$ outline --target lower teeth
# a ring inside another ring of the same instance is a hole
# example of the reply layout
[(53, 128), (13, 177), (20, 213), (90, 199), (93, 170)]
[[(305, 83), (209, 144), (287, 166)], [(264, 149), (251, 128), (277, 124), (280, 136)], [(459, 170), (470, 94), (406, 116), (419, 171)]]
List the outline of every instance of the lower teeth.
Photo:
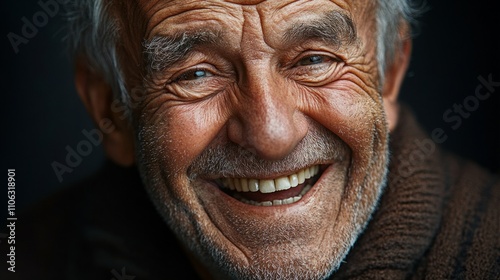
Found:
[(298, 196), (287, 198), (282, 200), (266, 201), (261, 202), (253, 201), (246, 199), (242, 197), (237, 194), (236, 193), (235, 198), (244, 203), (256, 206), (270, 206), (285, 205), (294, 203), (298, 201), (310, 190), (312, 186), (311, 185), (307, 185), (301, 192)]

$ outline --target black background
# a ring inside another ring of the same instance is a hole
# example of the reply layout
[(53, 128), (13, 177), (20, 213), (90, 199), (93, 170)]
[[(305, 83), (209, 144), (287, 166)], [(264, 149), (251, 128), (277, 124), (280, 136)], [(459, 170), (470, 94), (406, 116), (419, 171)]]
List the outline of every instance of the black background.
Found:
[[(2, 1), (2, 64), (1, 101), (2, 107), (1, 166), (6, 178), (8, 168), (16, 168), (17, 190), (16, 206), (20, 209), (90, 174), (98, 168), (104, 159), (102, 146), (94, 147), (92, 151), (73, 172), (64, 174), (64, 182), (59, 182), (51, 166), (54, 160), (64, 164), (67, 153), (65, 146), (74, 147), (86, 137), (81, 133), (83, 129), (90, 130), (94, 127), (73, 87), (72, 66), (64, 49), (60, 14), (48, 19), (48, 24), (38, 30), (37, 34), (26, 43), (19, 46), (19, 53), (15, 54), (7, 36), (10, 31), (21, 35), (22, 17), (30, 19), (41, 9), (36, 1), (10, 1)], [(420, 17), (420, 25), (414, 40), (412, 60), (399, 98), (414, 108), (418, 118), (428, 131), (441, 127), (449, 137), (442, 146), (476, 162), (495, 172), (500, 172), (500, 117), (500, 87), (467, 118), (457, 130), (453, 130), (450, 123), (444, 122), (443, 113), (455, 104), (462, 104), (465, 98), (474, 94), (479, 82), (476, 78), (481, 75), (486, 78), (491, 74), (494, 81), (500, 81), (500, 66), (499, 21), (491, 1), (469, 1), (433, 0), (427, 2), (428, 11)], [(0, 197), (2, 223), (7, 208), (5, 191)]]

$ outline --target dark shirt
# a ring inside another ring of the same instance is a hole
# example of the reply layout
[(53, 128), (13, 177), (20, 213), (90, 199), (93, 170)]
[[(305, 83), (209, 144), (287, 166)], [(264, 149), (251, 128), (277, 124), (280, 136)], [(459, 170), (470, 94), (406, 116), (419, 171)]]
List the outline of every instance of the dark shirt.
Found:
[(107, 161), (104, 166), (98, 173), (75, 186), (68, 188), (33, 208), (20, 215), (17, 233), (16, 273), (8, 273), (5, 279), (76, 280), (102, 279), (131, 280), (133, 275), (137, 279), (176, 279), (173, 275), (183, 275), (182, 279), (198, 279), (189, 262), (181, 250), (175, 238), (151, 203), (143, 186), (136, 168), (124, 168)]

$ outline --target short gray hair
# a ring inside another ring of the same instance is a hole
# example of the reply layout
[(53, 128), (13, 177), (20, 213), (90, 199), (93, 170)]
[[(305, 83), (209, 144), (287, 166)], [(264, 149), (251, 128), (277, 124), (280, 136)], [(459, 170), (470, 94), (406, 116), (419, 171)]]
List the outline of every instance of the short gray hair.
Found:
[(66, 12), (67, 30), (65, 38), (68, 44), (70, 54), (75, 57), (80, 56), (85, 58), (90, 68), (94, 71), (100, 73), (112, 89), (115, 96), (121, 100), (124, 104), (128, 103), (129, 96), (128, 96), (123, 73), (120, 66), (120, 61), (117, 52), (117, 45), (120, 35), (120, 27), (117, 19), (114, 15), (114, 12), (111, 1), (103, 0), (68, 0), (65, 6)]
[[(89, 65), (93, 70), (101, 73), (106, 81), (112, 88), (114, 93), (124, 104), (128, 104), (129, 97), (127, 91), (116, 48), (120, 35), (120, 27), (112, 6), (112, 0), (68, 0), (66, 5), (68, 28), (67, 39), (71, 54), (75, 56), (81, 55), (87, 59)], [(399, 28), (404, 21), (412, 25), (420, 9), (413, 0), (378, 0), (378, 5), (376, 17), (377, 30), (377, 56), (380, 85), (383, 84), (386, 67), (392, 63), (394, 57), (399, 50), (400, 41)]]
[[(377, 31), (377, 53), (378, 69), (380, 77), (380, 86), (383, 85), (387, 65), (392, 64), (394, 58), (400, 50), (401, 41), (406, 38), (401, 38), (399, 29), (404, 22), (408, 23), (409, 32), (413, 32), (411, 30), (417, 23), (416, 19), (424, 10), (424, 3), (413, 0), (378, 0), (378, 5), (376, 17)], [(404, 34), (404, 36), (408, 36), (413, 35), (410, 33), (408, 34)]]

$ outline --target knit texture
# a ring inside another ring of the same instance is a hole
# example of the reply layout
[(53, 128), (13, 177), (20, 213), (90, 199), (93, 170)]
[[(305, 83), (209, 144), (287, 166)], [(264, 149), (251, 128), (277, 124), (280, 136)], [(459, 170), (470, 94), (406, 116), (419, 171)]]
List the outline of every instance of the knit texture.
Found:
[(364, 233), (358, 240), (339, 271), (330, 279), (500, 279), (500, 182), (498, 178), (489, 174), (479, 166), (442, 150), (423, 132), (409, 108), (402, 107), (398, 125), (391, 137), (391, 158), (388, 185), (379, 203), (378, 208)]

